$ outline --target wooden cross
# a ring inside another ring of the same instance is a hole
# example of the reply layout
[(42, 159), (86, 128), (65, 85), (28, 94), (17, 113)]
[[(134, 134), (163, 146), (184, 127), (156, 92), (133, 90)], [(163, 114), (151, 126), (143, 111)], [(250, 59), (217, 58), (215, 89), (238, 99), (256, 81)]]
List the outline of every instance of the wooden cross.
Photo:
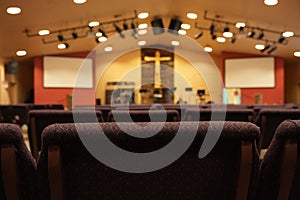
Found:
[(145, 61), (155, 61), (155, 73), (154, 82), (155, 80), (154, 88), (161, 88), (161, 78), (160, 73), (161, 75), (160, 70), (160, 62), (163, 61), (170, 61), (171, 59), (171, 57), (167, 56), (169, 57), (161, 57), (160, 52), (161, 51), (156, 51), (154, 57), (146, 56), (144, 58)]

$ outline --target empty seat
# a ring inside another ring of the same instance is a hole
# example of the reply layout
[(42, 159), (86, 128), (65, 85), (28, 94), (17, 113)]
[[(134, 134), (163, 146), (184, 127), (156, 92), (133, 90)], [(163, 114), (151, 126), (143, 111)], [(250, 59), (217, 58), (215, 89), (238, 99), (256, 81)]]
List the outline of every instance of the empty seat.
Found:
[(254, 112), (252, 109), (248, 109), (244, 108), (240, 109), (236, 108), (232, 109), (206, 108), (194, 109), (190, 109), (188, 108), (185, 112), (185, 114), (183, 118), (184, 121), (240, 121), (249, 122), (253, 121), (253, 116)]
[(0, 200), (37, 200), (37, 187), (36, 164), (31, 154), (27, 148), (25, 144), (23, 136), (20, 127), (14, 124), (2, 123), (0, 125), (0, 137), (1, 159), (0, 192)]
[(296, 109), (274, 108), (268, 109), (261, 109), (259, 112), (257, 117), (255, 121), (255, 124), (259, 126), (261, 131), (261, 134), (259, 140), (258, 146), (259, 150), (262, 149), (267, 149), (272, 139), (276, 129), (280, 123), (287, 119), (300, 119), (300, 109)]
[[(137, 138), (137, 136), (146, 135), (151, 132), (151, 128), (137, 130), (136, 125), (144, 126), (149, 123), (122, 123), (123, 128), (127, 128), (134, 137), (130, 136), (121, 130), (117, 123), (83, 124), (77, 124), (85, 131), (81, 133), (80, 137), (87, 137), (88, 141), (99, 147), (101, 152), (108, 153), (110, 159), (121, 159), (119, 155), (101, 148), (99, 134), (110, 139), (112, 143), (124, 150), (137, 153), (145, 153), (160, 150), (167, 144), (179, 137), (180, 144), (186, 142), (187, 138), (192, 137), (192, 142), (186, 151), (182, 151), (179, 158), (166, 167), (144, 173), (132, 173), (112, 168), (102, 163), (91, 155), (80, 139), (74, 124), (57, 124), (48, 126), (43, 133), (43, 141), (41, 153), (38, 163), (39, 194), (41, 200), (48, 199), (62, 199), (80, 200), (85, 199), (93, 200), (100, 199), (118, 199), (127, 200), (154, 199), (158, 200), (179, 199), (231, 200), (236, 199), (240, 200), (253, 199), (255, 192), (258, 173), (259, 161), (256, 145), (256, 139), (259, 133), (258, 127), (251, 123), (245, 122), (193, 122), (166, 122), (161, 130), (154, 136), (147, 138)], [(204, 159), (198, 156), (200, 147), (206, 135), (218, 136), (220, 128), (222, 130), (220, 138), (210, 153)], [(133, 166), (150, 166), (173, 155), (179, 146), (175, 146), (159, 159), (150, 159), (148, 163), (137, 161)], [(127, 166), (129, 161), (124, 160), (120, 165)], [(163, 123), (153, 122), (153, 128)], [(180, 127), (182, 136), (176, 136)], [(98, 133), (99, 125), (104, 133)], [(211, 123), (212, 125), (209, 133), (207, 133)]]
[(68, 110), (58, 110), (52, 109), (50, 110), (44, 109), (40, 110), (30, 110), (28, 115), (29, 115), (28, 131), (28, 135), (31, 151), (34, 157), (38, 159), (38, 153), (40, 149), (41, 145), (41, 136), (43, 129), (47, 126), (51, 124), (58, 123), (72, 123), (75, 121), (74, 118), (74, 114), (76, 114), (77, 118), (76, 122), (103, 122), (102, 114), (100, 111), (84, 110), (76, 110), (72, 111)]
[(129, 121), (138, 122), (166, 122), (172, 122), (179, 121), (180, 119), (178, 111), (174, 110), (121, 110), (115, 109), (117, 110), (110, 111), (108, 114), (108, 119), (106, 119), (110, 122), (118, 121), (119, 122), (131, 122)]
[(271, 143), (262, 161), (261, 167), (259, 187), (258, 192), (257, 199), (262, 200), (288, 200), (296, 200), (300, 199), (300, 177), (299, 153), (300, 127), (300, 120), (285, 120), (280, 124), (276, 130), (275, 134)]

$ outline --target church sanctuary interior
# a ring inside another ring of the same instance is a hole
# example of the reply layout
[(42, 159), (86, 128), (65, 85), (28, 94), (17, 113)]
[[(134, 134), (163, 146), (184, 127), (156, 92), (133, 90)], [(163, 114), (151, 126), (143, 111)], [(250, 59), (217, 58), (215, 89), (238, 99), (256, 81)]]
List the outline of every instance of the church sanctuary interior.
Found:
[(137, 200), (195, 199), (218, 200), (300, 200), (300, 153), (300, 0), (229, 0), (225, 1), (209, 0), (131, 0), (125, 1), (67, 0), (23, 1), (0, 1), (0, 126), (0, 200), (81, 200), (108, 199)]

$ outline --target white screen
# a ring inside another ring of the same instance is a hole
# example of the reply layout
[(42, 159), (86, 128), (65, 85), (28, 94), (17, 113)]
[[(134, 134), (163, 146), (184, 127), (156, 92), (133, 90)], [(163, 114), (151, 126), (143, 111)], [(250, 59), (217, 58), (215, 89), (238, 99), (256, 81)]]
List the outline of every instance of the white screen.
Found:
[[(91, 58), (83, 58), (67, 57), (45, 56), (43, 60), (43, 73), (44, 87), (51, 88), (93, 88), (93, 62)], [(80, 72), (80, 76), (76, 75)]]
[(273, 57), (261, 57), (257, 58), (250, 58), (228, 59), (225, 60), (225, 87), (230, 88), (266, 88), (275, 87), (275, 62)]

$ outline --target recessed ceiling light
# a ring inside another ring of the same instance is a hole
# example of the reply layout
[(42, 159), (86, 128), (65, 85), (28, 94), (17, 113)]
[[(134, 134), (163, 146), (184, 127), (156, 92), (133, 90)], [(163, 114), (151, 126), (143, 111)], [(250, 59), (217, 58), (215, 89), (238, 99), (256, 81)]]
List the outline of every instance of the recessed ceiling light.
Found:
[(146, 41), (142, 41), (144, 40), (138, 42), (139, 47), (140, 46), (142, 46), (146, 44)]
[(187, 33), (187, 31), (185, 30), (180, 29), (182, 30), (178, 30), (178, 34), (182, 35), (186, 35)]
[(256, 44), (255, 47), (255, 49), (260, 50), (264, 49), (265, 47), (265, 45), (261, 44)]
[(192, 19), (197, 19), (198, 15), (195, 13), (188, 13), (186, 14), (187, 18)]
[(39, 30), (38, 34), (41, 36), (45, 35), (49, 35), (50, 33), (50, 31), (45, 29), (43, 30)]
[(223, 35), (224, 37), (229, 38), (233, 37), (233, 33), (228, 31), (229, 32), (224, 32)]
[(220, 43), (223, 43), (227, 40), (223, 37), (218, 37), (217, 36), (216, 41)]
[(147, 34), (148, 31), (145, 29), (140, 29), (142, 30), (138, 30), (138, 34), (141, 35), (143, 35)]
[(65, 43), (61, 43), (57, 45), (57, 48), (60, 49), (65, 49), (69, 47), (69, 44)]
[(6, 11), (7, 11), (8, 14), (12, 14), (13, 15), (21, 13), (21, 8), (14, 6), (10, 7), (8, 7)]
[(294, 54), (295, 57), (300, 57), (300, 51), (295, 51)]
[(184, 29), (188, 30), (189, 28), (190, 30), (191, 26), (190, 24), (181, 24), (181, 28)]
[(24, 50), (18, 50), (16, 53), (17, 56), (24, 56), (28, 53)]
[(78, 4), (82, 4), (86, 2), (88, 0), (73, 0), (74, 3)]
[(100, 25), (99, 21), (93, 21), (89, 22), (88, 26), (89, 24), (89, 27), (93, 27), (98, 26)]
[(204, 49), (205, 52), (212, 52), (213, 51), (212, 47), (208, 46), (205, 46)]
[(278, 4), (278, 0), (264, 0), (264, 3), (269, 6), (273, 6)]
[(149, 15), (149, 13), (145, 12), (141, 12), (143, 13), (139, 13), (138, 16), (139, 19), (146, 19)]
[(290, 31), (286, 31), (282, 33), (282, 36), (287, 38), (290, 37), (294, 36), (294, 32)]
[(146, 23), (141, 23), (143, 24), (139, 24), (138, 27), (140, 29), (144, 29), (148, 27), (148, 24)]
[(174, 41), (176, 40), (172, 41), (171, 40), (171, 44), (174, 46), (179, 46), (180, 45), (179, 41)]
[(108, 46), (104, 48), (104, 51), (106, 52), (110, 52), (114, 49), (110, 46)]
[(107, 37), (103, 36), (99, 37), (98, 40), (99, 42), (103, 42), (107, 41)]

